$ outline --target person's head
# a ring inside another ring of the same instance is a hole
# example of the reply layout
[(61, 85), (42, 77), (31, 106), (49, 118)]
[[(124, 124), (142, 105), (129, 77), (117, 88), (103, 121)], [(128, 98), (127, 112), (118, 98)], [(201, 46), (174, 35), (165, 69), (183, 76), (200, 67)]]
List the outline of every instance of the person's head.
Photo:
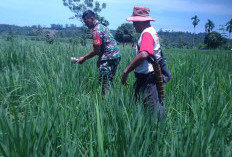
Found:
[(150, 23), (150, 21), (133, 21), (133, 25), (137, 33), (142, 33), (144, 29), (145, 29), (151, 26)]
[(132, 21), (134, 26), (136, 30), (136, 32), (141, 33), (145, 28), (150, 27), (150, 21), (155, 21), (155, 19), (151, 18), (149, 15), (150, 9), (146, 7), (134, 7), (132, 16), (127, 18), (126, 21)]
[(88, 10), (84, 12), (82, 16), (82, 18), (85, 24), (89, 29), (93, 28), (96, 21), (95, 13), (93, 11), (89, 10)]

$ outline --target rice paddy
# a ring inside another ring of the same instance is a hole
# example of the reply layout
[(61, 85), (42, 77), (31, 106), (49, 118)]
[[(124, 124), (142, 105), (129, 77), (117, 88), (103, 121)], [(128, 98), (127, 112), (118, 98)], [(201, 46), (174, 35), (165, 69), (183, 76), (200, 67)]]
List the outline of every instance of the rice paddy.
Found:
[(80, 65), (70, 63), (70, 56), (78, 57), (91, 50), (91, 46), (84, 47), (61, 43), (50, 45), (43, 42), (27, 41), (22, 39), (9, 42), (1, 40), (0, 47), (0, 156), (17, 157), (65, 156), (74, 157), (78, 156), (89, 157), (95, 156), (136, 157), (178, 157), (232, 157), (232, 52), (217, 50), (165, 49), (163, 50), (168, 62), (168, 66), (172, 72), (174, 78), (169, 83), (165, 84), (166, 96), (166, 117), (160, 121), (146, 113), (148, 109), (143, 107), (141, 102), (135, 103), (134, 99), (133, 84), (135, 80), (132, 72), (129, 76), (129, 87), (121, 85), (121, 74), (134, 57), (134, 50), (130, 46), (120, 47), (122, 59), (114, 79), (114, 85), (102, 100), (101, 89), (98, 83), (98, 70), (96, 64), (97, 58), (91, 59)]

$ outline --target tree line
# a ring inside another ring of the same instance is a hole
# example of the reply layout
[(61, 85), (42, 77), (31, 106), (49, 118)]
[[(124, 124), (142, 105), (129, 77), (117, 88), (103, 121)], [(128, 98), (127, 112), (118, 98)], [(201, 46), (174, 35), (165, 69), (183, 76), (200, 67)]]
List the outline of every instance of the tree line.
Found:
[[(87, 42), (91, 37), (90, 33), (88, 29), (84, 27), (77, 27), (74, 25), (65, 25), (61, 28), (57, 24), (57, 28), (53, 23), (52, 27), (33, 26), (29, 27), (22, 27), (11, 25), (0, 25), (0, 35), (5, 36), (7, 40), (11, 40), (12, 36), (24, 36), (29, 38), (33, 40), (48, 40), (49, 42), (53, 39), (59, 41), (69, 42), (73, 44), (77, 44), (86, 45)], [(161, 28), (158, 32), (163, 47), (170, 48), (174, 47), (183, 48), (191, 48), (192, 44), (191, 40), (193, 36), (193, 34), (189, 32), (183, 32), (163, 31)], [(133, 25), (130, 23), (126, 23), (119, 26), (117, 30), (110, 30), (113, 35), (119, 44), (125, 45), (129, 45), (134, 46), (139, 36), (139, 34), (135, 32)], [(196, 40), (195, 42), (197, 46), (204, 42), (204, 38), (206, 35), (206, 33), (199, 33), (195, 35)]]

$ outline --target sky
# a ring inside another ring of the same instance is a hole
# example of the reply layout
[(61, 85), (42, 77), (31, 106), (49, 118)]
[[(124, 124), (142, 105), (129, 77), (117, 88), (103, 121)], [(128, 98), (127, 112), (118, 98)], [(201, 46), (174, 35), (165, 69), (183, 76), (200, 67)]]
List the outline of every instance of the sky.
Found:
[[(100, 3), (105, 2), (107, 6), (100, 14), (108, 20), (110, 24), (108, 27), (111, 29), (117, 29), (122, 23), (126, 23), (125, 19), (132, 15), (133, 7), (136, 6), (144, 6), (150, 8), (150, 16), (157, 21), (150, 23), (155, 27), (157, 31), (161, 29), (165, 30), (176, 31), (193, 32), (193, 27), (192, 22), (190, 18), (196, 15), (199, 17), (200, 21), (196, 28), (197, 33), (206, 31), (203, 29), (208, 18), (213, 21), (215, 25), (215, 29), (213, 30), (219, 31), (220, 25), (225, 25), (228, 21), (232, 19), (232, 0), (164, 0), (98, 0)], [(25, 26), (38, 25), (50, 27), (50, 24), (74, 24), (81, 27), (81, 23), (76, 19), (68, 19), (74, 15), (69, 9), (70, 8), (64, 6), (62, 0), (0, 0), (0, 24), (12, 24), (20, 26)]]

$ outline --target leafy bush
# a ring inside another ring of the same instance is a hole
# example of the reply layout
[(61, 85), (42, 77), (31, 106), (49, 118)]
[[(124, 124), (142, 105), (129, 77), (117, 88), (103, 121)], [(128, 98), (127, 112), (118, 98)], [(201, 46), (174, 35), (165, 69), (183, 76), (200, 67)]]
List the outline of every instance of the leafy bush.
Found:
[(217, 48), (222, 45), (226, 43), (226, 39), (221, 36), (222, 35), (214, 31), (206, 35), (204, 42), (207, 46), (207, 48), (213, 49)]
[(115, 39), (119, 42), (123, 42), (121, 43), (128, 42), (133, 42), (133, 34), (135, 34), (135, 30), (133, 26), (133, 24), (129, 23), (125, 23), (123, 24), (117, 28), (116, 32), (115, 33)]

